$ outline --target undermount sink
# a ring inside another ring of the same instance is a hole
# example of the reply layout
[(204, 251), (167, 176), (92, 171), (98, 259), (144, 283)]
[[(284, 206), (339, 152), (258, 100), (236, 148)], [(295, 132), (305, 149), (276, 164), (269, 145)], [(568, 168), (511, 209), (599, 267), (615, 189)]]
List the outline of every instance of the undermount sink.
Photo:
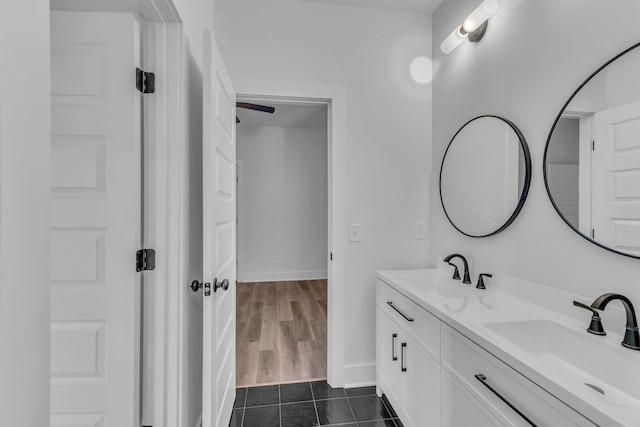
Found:
[(610, 340), (605, 341), (602, 337), (592, 335), (586, 332), (575, 330), (553, 321), (545, 320), (518, 321), (485, 323), (486, 328), (525, 351), (546, 365), (555, 377), (562, 377), (573, 383), (577, 387), (588, 386), (595, 392), (606, 396), (624, 406), (631, 401), (637, 406), (640, 400), (640, 361), (640, 352), (626, 349), (619, 344), (613, 345)]

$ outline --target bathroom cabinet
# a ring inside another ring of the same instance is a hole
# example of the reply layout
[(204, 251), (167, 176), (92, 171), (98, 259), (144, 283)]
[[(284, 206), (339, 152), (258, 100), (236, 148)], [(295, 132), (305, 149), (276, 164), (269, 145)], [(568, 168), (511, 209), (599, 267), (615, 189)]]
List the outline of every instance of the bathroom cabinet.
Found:
[(464, 425), (485, 426), (540, 426), (587, 427), (595, 425), (565, 404), (440, 319), (437, 315), (426, 310), (383, 281), (378, 279), (376, 288), (377, 360), (377, 380), (378, 392), (386, 394), (405, 426), (418, 427), (456, 427)]
[(378, 387), (383, 390), (406, 427), (421, 427), (439, 425), (440, 413), (440, 382), (439, 341), (440, 337), (439, 320), (420, 308), (396, 291), (388, 287), (379, 289), (377, 297), (377, 353), (378, 369), (377, 375)]

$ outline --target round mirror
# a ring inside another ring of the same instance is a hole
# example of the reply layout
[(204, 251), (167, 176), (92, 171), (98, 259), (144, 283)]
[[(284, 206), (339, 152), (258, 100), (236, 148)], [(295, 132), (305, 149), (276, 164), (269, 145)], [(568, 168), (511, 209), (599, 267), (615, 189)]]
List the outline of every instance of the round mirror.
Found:
[(531, 176), (531, 160), (528, 147), (524, 137), (518, 128), (510, 121), (497, 116), (485, 115), (474, 118), (461, 127), (450, 142), (443, 158), (440, 174), (440, 198), (447, 218), (458, 231), (470, 237), (485, 237), (498, 233), (508, 227), (514, 220), (524, 204), (529, 188)]
[(564, 105), (551, 128), (544, 153), (544, 179), (548, 194), (556, 211), (569, 226), (584, 238), (601, 247), (626, 256), (640, 258), (640, 80), (637, 75), (640, 68), (640, 43), (617, 55), (597, 70), (581, 84)]

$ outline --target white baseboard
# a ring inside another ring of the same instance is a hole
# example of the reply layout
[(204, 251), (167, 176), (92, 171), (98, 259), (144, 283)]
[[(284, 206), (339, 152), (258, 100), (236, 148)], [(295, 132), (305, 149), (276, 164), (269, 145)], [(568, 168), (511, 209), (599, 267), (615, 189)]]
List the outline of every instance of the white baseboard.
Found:
[(238, 282), (261, 282), (284, 281), (306, 280), (323, 279), (327, 278), (327, 270), (319, 270), (317, 271), (290, 271), (270, 272), (244, 273), (238, 272)]
[(344, 387), (347, 388), (370, 386), (376, 385), (376, 366), (374, 362), (373, 364), (367, 364), (349, 365), (345, 366), (344, 373), (345, 383)]

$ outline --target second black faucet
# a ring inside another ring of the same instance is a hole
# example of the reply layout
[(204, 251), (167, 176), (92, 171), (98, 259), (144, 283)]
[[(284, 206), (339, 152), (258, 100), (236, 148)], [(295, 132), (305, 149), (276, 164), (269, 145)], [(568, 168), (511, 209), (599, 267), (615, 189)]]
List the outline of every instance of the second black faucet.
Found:
[[(451, 254), (443, 260), (451, 265), (454, 265), (450, 261), (454, 258), (459, 258), (462, 260), (464, 269), (463, 278), (463, 283), (467, 284), (471, 284), (471, 281), (469, 271), (468, 263), (466, 259), (463, 255), (459, 254)], [(457, 268), (455, 269), (453, 279), (460, 279), (459, 274), (455, 274), (458, 272)]]

